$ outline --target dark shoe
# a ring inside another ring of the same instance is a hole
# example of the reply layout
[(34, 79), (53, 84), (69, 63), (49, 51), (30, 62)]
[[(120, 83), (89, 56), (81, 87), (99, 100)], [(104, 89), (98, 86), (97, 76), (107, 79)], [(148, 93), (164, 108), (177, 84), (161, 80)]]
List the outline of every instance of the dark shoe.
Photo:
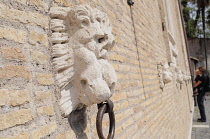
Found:
[(198, 121), (196, 122), (205, 122), (207, 121), (200, 118), (196, 120)]

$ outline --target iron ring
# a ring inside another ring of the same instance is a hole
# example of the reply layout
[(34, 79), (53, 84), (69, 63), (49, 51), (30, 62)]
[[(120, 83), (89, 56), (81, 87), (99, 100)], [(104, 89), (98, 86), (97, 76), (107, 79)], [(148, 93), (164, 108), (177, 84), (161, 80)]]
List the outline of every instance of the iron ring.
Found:
[(113, 110), (113, 104), (111, 100), (107, 100), (106, 102), (108, 103), (104, 103), (100, 104), (97, 115), (96, 124), (97, 132), (100, 139), (105, 139), (104, 134), (103, 136), (102, 125), (103, 116), (107, 111), (109, 116), (110, 121), (109, 132), (107, 139), (112, 139), (114, 138), (115, 128), (115, 116)]

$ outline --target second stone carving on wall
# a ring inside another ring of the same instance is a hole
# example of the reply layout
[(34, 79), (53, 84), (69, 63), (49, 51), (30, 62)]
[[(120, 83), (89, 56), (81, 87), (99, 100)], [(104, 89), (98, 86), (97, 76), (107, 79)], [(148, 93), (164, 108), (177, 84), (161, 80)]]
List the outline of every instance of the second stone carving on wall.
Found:
[(165, 85), (166, 84), (167, 84), (171, 82), (172, 82), (173, 78), (173, 76), (171, 72), (169, 71), (169, 67), (167, 63), (163, 64), (163, 62), (159, 62), (157, 66), (159, 74), (160, 86), (161, 89), (163, 89)]
[(191, 76), (189, 75), (183, 74), (183, 73), (180, 67), (172, 64), (169, 65), (168, 63), (163, 64), (163, 62), (159, 62), (157, 63), (158, 77), (159, 75), (160, 88), (163, 89), (165, 85), (172, 82), (173, 81), (175, 81), (176, 84), (183, 84), (183, 83), (191, 80)]

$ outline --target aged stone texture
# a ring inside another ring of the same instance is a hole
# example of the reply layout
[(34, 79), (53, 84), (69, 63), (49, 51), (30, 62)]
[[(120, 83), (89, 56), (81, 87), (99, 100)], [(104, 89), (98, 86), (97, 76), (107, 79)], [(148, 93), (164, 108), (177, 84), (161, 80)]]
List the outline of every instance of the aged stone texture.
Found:
[(21, 4), (26, 4), (27, 0), (15, 0), (18, 2), (23, 3)]
[(65, 137), (66, 139), (65, 134), (58, 134), (56, 137), (56, 139), (65, 139)]
[(71, 138), (77, 138), (77, 137), (73, 131), (71, 130), (67, 130), (65, 136), (66, 134), (66, 139)]
[(2, 106), (6, 104), (7, 102), (8, 96), (6, 90), (2, 89), (0, 91), (0, 97), (1, 95), (0, 100), (0, 106)]
[[(61, 98), (60, 103), (62, 111), (67, 115), (71, 113), (71, 111), (83, 105), (87, 105), (88, 106), (93, 104), (100, 103), (110, 98), (114, 92), (116, 81), (116, 75), (115, 71), (111, 65), (107, 60), (109, 50), (114, 46), (114, 38), (111, 32), (112, 30), (108, 18), (105, 14), (98, 10), (92, 8), (88, 6), (76, 6), (71, 8), (55, 7), (51, 7), (49, 14), (52, 18), (51, 23), (51, 29), (53, 32), (51, 37), (51, 41), (54, 45), (52, 47), (53, 64), (57, 73), (55, 76), (56, 78), (56, 82), (61, 90)], [(66, 32), (67, 26), (70, 31)]]
[(48, 7), (47, 3), (44, 2), (39, 0), (31, 0), (30, 3), (32, 5), (34, 5), (38, 7), (38, 9), (43, 10), (46, 12), (48, 11), (49, 5)]
[(39, 84), (44, 85), (49, 85), (53, 84), (54, 80), (53, 79), (52, 74), (40, 73), (36, 75), (37, 80)]
[[(22, 30), (19, 30), (11, 28), (5, 27), (0, 27), (0, 38), (2, 38), (14, 41), (20, 43), (24, 43), (26, 39), (27, 34), (28, 33)], [(0, 18), (1, 16), (2, 14), (0, 14)], [(1, 3), (0, 5), (1, 7)], [(1, 10), (0, 12), (1, 13)]]
[(41, 34), (35, 31), (31, 31), (29, 35), (29, 43), (34, 45), (38, 43), (42, 44), (47, 47), (49, 46), (48, 38), (47, 34)]
[(69, 7), (73, 5), (67, 1), (69, 0), (52, 0), (63, 5), (67, 7), (69, 6)]
[(4, 78), (5, 79), (11, 79), (15, 77), (19, 77), (23, 78), (27, 80), (30, 80), (31, 76), (30, 70), (26, 67), (21, 66), (7, 65), (9, 66), (0, 67), (0, 79)]
[(52, 106), (45, 106), (37, 108), (37, 112), (39, 116), (46, 115), (50, 116), (54, 115), (54, 110)]
[(40, 26), (46, 28), (44, 29), (48, 29), (49, 27), (49, 21), (47, 17), (43, 15), (40, 14), (27, 11), (21, 11), (16, 9), (10, 8), (9, 7), (5, 5), (0, 3), (0, 17), (3, 18), (11, 20), (14, 20), (22, 23), (29, 24), (27, 23)]
[(11, 112), (4, 114), (0, 114), (1, 119), (0, 120), (0, 130), (4, 130), (4, 129), (18, 125), (25, 124), (27, 122), (31, 121), (33, 118), (32, 114), (30, 109), (22, 109), (20, 110), (19, 110)]
[(8, 137), (0, 137), (0, 139), (29, 139), (29, 134), (27, 133), (22, 133), (16, 136)]
[(47, 12), (49, 7), (50, 6), (46, 3), (40, 0), (30, 0), (30, 2), (26, 0), (16, 0), (16, 1), (21, 3), (25, 5), (28, 3), (31, 5), (35, 6), (39, 9), (37, 10), (41, 10)]
[(51, 99), (52, 95), (51, 94), (53, 93), (49, 92), (43, 92), (37, 91), (39, 92), (35, 92), (35, 96), (36, 100), (41, 101), (47, 101)]
[(0, 97), (1, 95), (0, 102), (0, 106), (8, 105), (11, 106), (16, 106), (21, 105), (30, 101), (30, 97), (28, 91), (26, 90), (11, 90), (1, 89), (0, 92)]
[(18, 48), (12, 48), (2, 47), (1, 49), (2, 57), (6, 59), (13, 59), (17, 60), (24, 61), (26, 60), (24, 55), (22, 49)]
[(32, 139), (38, 139), (43, 138), (48, 135), (56, 131), (57, 127), (56, 123), (54, 122), (49, 123), (48, 125), (44, 125), (44, 126), (38, 128), (31, 132), (30, 137)]
[(31, 57), (33, 61), (35, 61), (40, 64), (45, 64), (49, 62), (49, 59), (47, 55), (42, 52), (38, 51), (34, 50), (36, 51), (31, 51)]

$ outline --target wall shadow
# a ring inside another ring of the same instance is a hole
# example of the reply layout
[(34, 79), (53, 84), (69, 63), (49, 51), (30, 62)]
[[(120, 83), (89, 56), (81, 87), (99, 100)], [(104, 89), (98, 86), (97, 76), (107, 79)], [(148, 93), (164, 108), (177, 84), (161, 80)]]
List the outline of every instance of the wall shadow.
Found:
[(79, 110), (72, 111), (70, 115), (68, 117), (68, 121), (72, 129), (75, 133), (78, 139), (88, 139), (88, 138), (85, 132), (83, 131), (85, 130), (87, 126), (87, 122), (86, 107), (83, 108)]

